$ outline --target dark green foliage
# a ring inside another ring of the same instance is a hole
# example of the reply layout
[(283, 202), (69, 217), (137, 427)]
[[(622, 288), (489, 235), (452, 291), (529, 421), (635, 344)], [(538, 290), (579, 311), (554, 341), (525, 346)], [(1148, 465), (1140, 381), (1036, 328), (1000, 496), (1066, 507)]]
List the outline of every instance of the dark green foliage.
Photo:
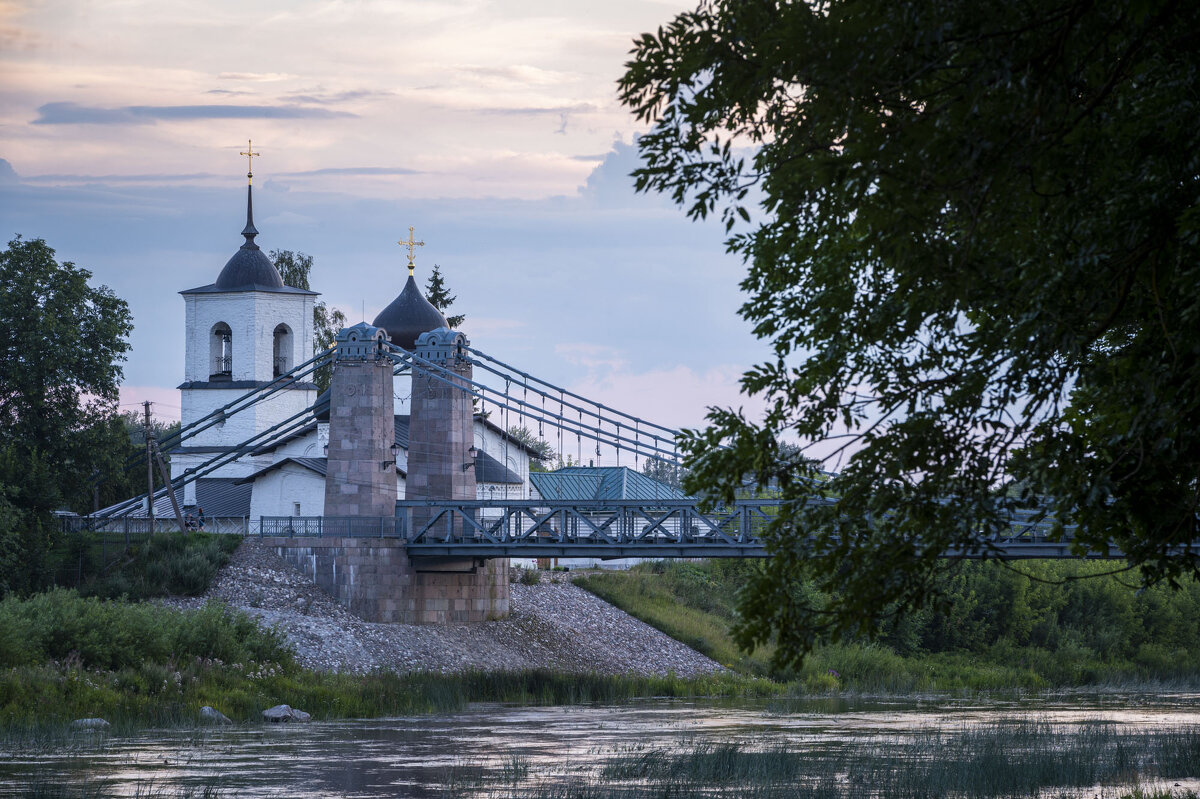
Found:
[[(238, 722), (261, 721), (261, 711), (281, 702), (312, 712), (316, 719), (373, 718), (459, 710), (476, 701), (547, 705), (618, 702), (635, 698), (662, 697), (690, 698), (695, 697), (763, 698), (782, 694), (780, 685), (726, 674), (697, 678), (572, 675), (542, 671), (446, 674), (377, 672), (364, 675), (310, 672), (288, 665), (288, 657), (280, 655), (280, 660), (177, 657), (162, 661), (146, 660), (106, 671), (88, 670), (76, 656), (50, 665), (20, 666), (0, 672), (0, 729), (100, 715), (115, 724), (133, 725), (195, 723), (197, 707), (210, 704)], [(205, 610), (206, 619), (194, 623), (215, 639), (216, 649), (227, 647), (229, 637), (242, 635), (244, 654), (277, 655), (269, 646), (250, 647), (255, 634), (213, 623), (216, 611)], [(212, 643), (191, 633), (184, 643), (194, 649)], [(5, 623), (4, 605), (0, 602), (0, 624)], [(268, 645), (273, 635), (259, 632)]]
[[(295, 252), (288, 250), (272, 250), (269, 255), (280, 274), (285, 285), (302, 289), (311, 290), (309, 278), (313, 265), (313, 256), (300, 252)], [(319, 353), (333, 346), (337, 333), (346, 325), (346, 315), (338, 309), (329, 309), (324, 302), (318, 301), (313, 305), (314, 354)], [(328, 366), (323, 366), (314, 372), (312, 380), (322, 392), (328, 389), (332, 378), (332, 369)]]
[(91, 273), (69, 262), (57, 263), (54, 251), (41, 239), (26, 241), (17, 237), (0, 254), (0, 539), (6, 554), (0, 557), (0, 591), (28, 591), (45, 584), (48, 576), (47, 551), (58, 535), (50, 513), (65, 505), (81, 513), (92, 509), (94, 475), (122, 469), (127, 446), (125, 429), (116, 412), (117, 393), (132, 325), (128, 306), (105, 286), (91, 287)]
[(81, 597), (73, 590), (57, 589), (25, 599), (10, 597), (0, 601), (0, 667), (38, 666), (47, 662), (72, 659), (85, 669), (114, 670), (141, 666), (145, 662), (162, 664), (196, 658), (214, 658), (230, 663), (255, 661), (288, 664), (292, 659), (279, 634), (262, 629), (246, 615), (213, 602), (196, 611), (182, 611), (157, 606)]
[[(137, 411), (124, 411), (108, 422), (112, 427), (111, 439), (113, 450), (109, 468), (99, 475), (98, 492), (95, 498), (97, 507), (103, 508), (145, 493), (147, 488), (145, 457), (146, 425), (143, 414)], [(180, 422), (166, 422), (151, 416), (150, 430), (156, 441), (162, 442), (179, 432)], [(160, 448), (162, 458), (169, 474), (171, 458), (168, 446)], [(153, 476), (156, 489), (163, 486), (157, 467)], [(92, 510), (90, 505), (86, 510)]]
[(508, 436), (516, 442), (526, 447), (530, 453), (529, 467), (535, 471), (544, 470), (555, 458), (556, 454), (551, 444), (538, 436), (527, 427), (513, 425), (508, 430)]
[[(101, 534), (80, 533), (73, 536), (71, 542), (75, 547), (84, 546), (83, 562), (91, 570), (83, 570), (78, 586), (82, 595), (137, 600), (163, 596), (198, 596), (206, 590), (219, 569), (226, 563), (241, 541), (241, 536), (196, 533), (162, 533), (134, 542), (125, 550), (119, 537), (106, 546), (108, 552), (118, 552), (119, 564), (111, 569), (96, 556), (100, 549), (95, 541)], [(64, 564), (68, 574), (80, 553), (70, 548)]]
[[(1200, 585), (1192, 582), (1175, 591), (1164, 584), (1140, 590), (1124, 583), (1120, 575), (1101, 576), (1113, 569), (1112, 563), (1050, 561), (1021, 563), (1011, 569), (995, 563), (967, 562), (942, 577), (935, 588), (941, 598), (938, 608), (889, 614), (873, 642), (864, 637), (816, 649), (799, 671), (770, 662), (774, 647), (768, 645), (749, 654), (738, 651), (730, 632), (739, 622), (739, 596), (763, 568), (753, 561), (716, 561), (643, 564), (627, 573), (611, 572), (577, 579), (577, 584), (739, 672), (787, 680), (799, 679), (812, 690), (860, 689), (898, 691), (931, 689), (1066, 686), (1146, 680), (1195, 682), (1200, 674)], [(814, 580), (804, 579), (792, 587), (817, 608), (840, 602), (819, 590)], [(832, 682), (821, 677), (831, 669), (839, 676)]]
[[(445, 284), (439, 265), (435, 264), (429, 277), (425, 291), (426, 297), (432, 305), (445, 315), (446, 311), (456, 301), (456, 295), (451, 295)], [(453, 329), (459, 327), (465, 319), (465, 315), (446, 316), (448, 326)]]
[[(1111, 541), (1136, 565), (1145, 584), (1196, 577), (1200, 555), (1172, 549), (1200, 537), (1200, 131), (1199, 4), (1150, 2), (975, 3), (967, 0), (759, 3), (714, 0), (639, 38), (620, 86), (623, 102), (653, 128), (637, 142), (646, 164), (635, 173), (639, 189), (665, 191), (697, 217), (719, 212), (729, 226), (747, 224), (728, 244), (749, 263), (742, 314), (773, 347), (773, 359), (746, 372), (742, 387), (766, 400), (768, 412), (760, 422), (725, 409), (712, 411), (710, 429), (685, 437), (693, 472), (688, 489), (731, 500), (747, 478), (797, 500), (818, 491), (811, 468), (781, 456), (781, 435), (824, 444), (839, 475), (822, 486), (831, 507), (788, 506), (767, 538), (774, 556), (744, 594), (742, 643), (778, 642), (780, 659), (793, 663), (820, 641), (862, 636), (896, 611), (926, 606), (951, 565), (942, 554), (1000, 530), (1013, 507), (1045, 501), (1060, 523), (1073, 525), (1077, 552), (1105, 551)], [(791, 588), (808, 574), (839, 603), (816, 608)]]

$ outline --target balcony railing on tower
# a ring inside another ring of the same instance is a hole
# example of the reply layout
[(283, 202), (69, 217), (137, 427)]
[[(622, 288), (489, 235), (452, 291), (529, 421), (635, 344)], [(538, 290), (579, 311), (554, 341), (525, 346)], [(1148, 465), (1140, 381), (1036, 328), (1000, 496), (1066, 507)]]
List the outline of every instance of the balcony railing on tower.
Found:
[(211, 379), (230, 379), (232, 372), (232, 356), (219, 356), (214, 359)]

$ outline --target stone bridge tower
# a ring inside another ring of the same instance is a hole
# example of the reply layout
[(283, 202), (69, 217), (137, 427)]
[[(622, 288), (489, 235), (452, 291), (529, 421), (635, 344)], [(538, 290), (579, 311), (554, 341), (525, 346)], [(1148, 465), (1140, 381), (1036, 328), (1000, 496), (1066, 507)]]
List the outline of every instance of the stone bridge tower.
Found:
[(324, 513), (327, 518), (354, 517), (361, 519), (364, 530), (370, 519), (394, 518), (397, 495), (392, 407), (393, 393), (393, 363), (384, 350), (388, 339), (384, 330), (362, 323), (338, 332), (335, 349), (335, 363), (331, 385), (331, 403)]
[[(471, 500), (477, 499), (474, 450), (474, 414), (471, 394), (466, 389), (474, 371), (463, 350), (469, 343), (463, 333), (444, 327), (418, 335), (412, 352), (421, 360), (412, 367), (410, 434), (406, 499)], [(508, 559), (419, 558), (414, 560), (420, 622), (456, 622), (479, 621), (507, 616), (509, 602)], [(411, 524), (418, 527), (429, 522), (430, 513), (420, 508), (411, 508)], [(448, 515), (436, 523), (443, 525), (457, 523)]]

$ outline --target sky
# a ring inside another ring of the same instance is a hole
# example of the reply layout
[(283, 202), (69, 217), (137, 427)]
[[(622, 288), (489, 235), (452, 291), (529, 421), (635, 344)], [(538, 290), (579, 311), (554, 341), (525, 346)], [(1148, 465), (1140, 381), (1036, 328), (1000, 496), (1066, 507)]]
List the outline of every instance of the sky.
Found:
[(255, 223), (263, 250), (292, 249), (313, 255), (312, 289), (354, 321), (372, 318), (400, 292), (407, 274), (400, 240), (415, 226), (419, 284), (439, 264), (473, 346), (538, 376), (630, 413), (673, 427), (699, 426), (708, 405), (758, 407), (737, 388), (741, 373), (769, 352), (738, 315), (745, 265), (725, 251), (722, 225), (689, 221), (667, 198), (635, 194), (629, 173), (639, 165), (635, 138), (645, 130), (618, 101), (616, 86), (636, 35), (656, 28), (693, 3), (641, 0), (555, 2), (456, 0), (229, 2), (225, 0), (0, 0), (0, 233), (41, 239), (128, 301), (135, 321), (120, 402), (154, 401), (157, 415), (178, 418), (184, 342), (182, 290), (211, 283), (243, 240), (247, 140), (254, 140)]

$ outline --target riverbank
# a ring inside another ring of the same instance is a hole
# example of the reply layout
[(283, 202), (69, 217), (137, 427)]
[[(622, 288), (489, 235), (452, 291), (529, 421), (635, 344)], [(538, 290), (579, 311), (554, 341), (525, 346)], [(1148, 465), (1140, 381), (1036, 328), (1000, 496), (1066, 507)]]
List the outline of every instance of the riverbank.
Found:
[(278, 630), (295, 653), (296, 664), (311, 670), (364, 674), (379, 670), (440, 672), (545, 670), (565, 674), (701, 677), (724, 671), (724, 667), (680, 641), (574, 585), (563, 572), (541, 573), (535, 585), (512, 580), (509, 618), (477, 624), (437, 625), (376, 624), (360, 620), (256, 539), (246, 538), (201, 596), (158, 601), (169, 607), (194, 609), (216, 600)]

